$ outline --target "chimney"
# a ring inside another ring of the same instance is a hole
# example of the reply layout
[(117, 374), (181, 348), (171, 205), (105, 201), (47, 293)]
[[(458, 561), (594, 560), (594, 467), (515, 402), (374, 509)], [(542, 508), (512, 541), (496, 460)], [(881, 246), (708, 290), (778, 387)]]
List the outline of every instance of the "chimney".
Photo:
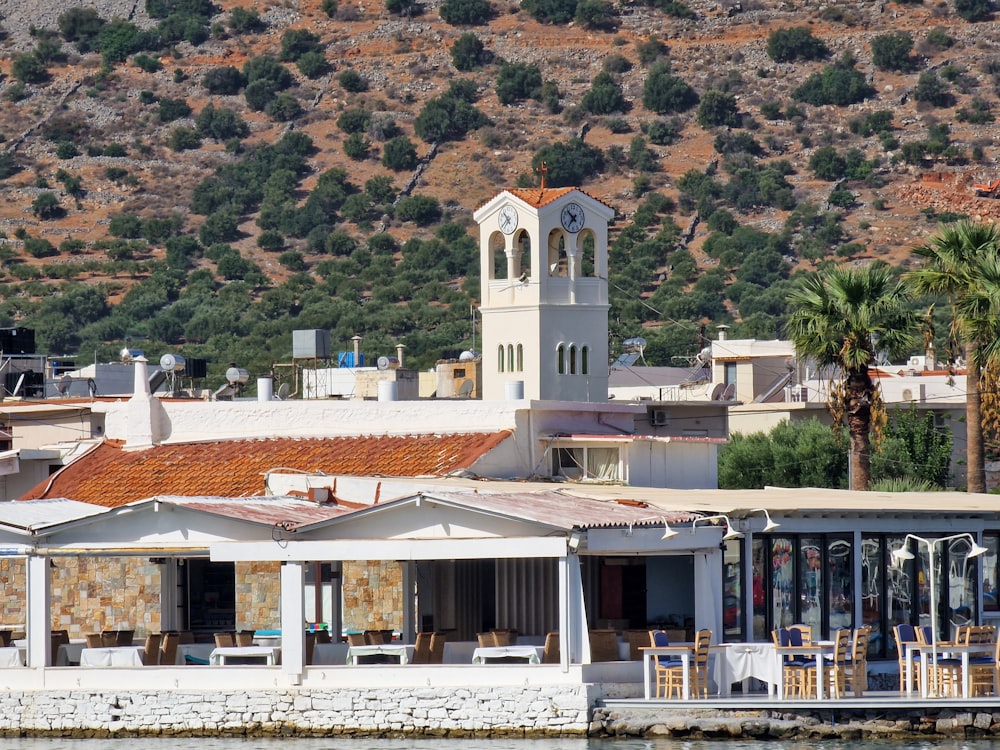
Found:
[(725, 341), (727, 338), (727, 333), (729, 329), (728, 325), (723, 324), (717, 326), (717, 341)]
[(354, 358), (354, 367), (361, 367), (360, 356), (360, 344), (362, 337), (356, 334), (356, 335), (352, 337)]
[(401, 368), (404, 366), (404, 362), (403, 353), (405, 348), (405, 344), (399, 342), (396, 346), (398, 366)]
[(128, 400), (127, 415), (127, 437), (125, 448), (143, 448), (153, 446), (158, 432), (156, 428), (163, 407), (158, 400), (153, 398), (149, 389), (147, 361), (143, 355), (133, 359), (134, 375), (134, 383), (133, 396)]

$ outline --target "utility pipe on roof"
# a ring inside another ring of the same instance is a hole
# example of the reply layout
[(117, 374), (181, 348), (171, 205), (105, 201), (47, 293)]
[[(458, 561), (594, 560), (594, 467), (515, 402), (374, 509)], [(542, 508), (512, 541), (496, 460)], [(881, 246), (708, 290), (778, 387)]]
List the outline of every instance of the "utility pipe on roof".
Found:
[(64, 557), (104, 556), (112, 557), (133, 556), (143, 557), (169, 554), (188, 557), (200, 557), (209, 558), (210, 554), (209, 548), (162, 547), (106, 548), (43, 548), (31, 549), (25, 554), (31, 556)]

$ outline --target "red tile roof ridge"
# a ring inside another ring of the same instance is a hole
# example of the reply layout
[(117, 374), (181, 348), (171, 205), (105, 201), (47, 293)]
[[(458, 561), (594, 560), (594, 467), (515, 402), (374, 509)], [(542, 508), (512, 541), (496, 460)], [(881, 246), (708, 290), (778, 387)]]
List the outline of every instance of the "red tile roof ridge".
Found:
[(506, 188), (489, 199), (479, 206), (477, 210), (505, 192), (521, 200), (535, 208), (540, 208), (572, 192), (577, 191), (613, 210), (613, 206), (579, 187), (548, 188), (537, 187), (531, 188)]

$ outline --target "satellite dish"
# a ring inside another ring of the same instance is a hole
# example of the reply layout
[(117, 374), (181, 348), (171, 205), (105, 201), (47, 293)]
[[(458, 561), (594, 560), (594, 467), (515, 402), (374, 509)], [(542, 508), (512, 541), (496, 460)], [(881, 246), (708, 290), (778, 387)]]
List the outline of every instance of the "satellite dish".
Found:
[(282, 383), (279, 387), (277, 393), (277, 397), (279, 400), (283, 400), (287, 399), (290, 391), (288, 383)]
[(389, 369), (390, 363), (388, 356), (380, 356), (377, 358), (376, 365), (378, 370), (385, 370)]
[(178, 354), (172, 354), (168, 353), (161, 356), (159, 362), (161, 370), (165, 372), (182, 372), (185, 368), (186, 361), (184, 357)]
[(474, 381), (466, 379), (462, 384), (459, 389), (458, 396), (464, 398), (470, 398), (473, 390), (474, 390)]
[(711, 400), (716, 401), (722, 400), (722, 397), (726, 386), (722, 383), (718, 383), (713, 389), (711, 396)]
[(733, 382), (725, 387), (721, 400), (726, 401), (731, 401), (735, 395), (736, 387)]

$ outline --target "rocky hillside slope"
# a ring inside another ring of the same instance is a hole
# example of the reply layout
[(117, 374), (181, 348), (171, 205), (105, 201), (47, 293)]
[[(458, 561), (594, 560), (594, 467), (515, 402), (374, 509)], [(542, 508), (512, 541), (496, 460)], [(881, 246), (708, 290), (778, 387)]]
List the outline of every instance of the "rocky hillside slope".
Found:
[[(538, 23), (513, 0), (494, 0), (495, 17), (484, 26), (457, 28), (441, 21), (438, 0), (419, 3), (420, 13), (404, 18), (389, 13), (381, 0), (342, 0), (333, 17), (322, 11), (319, 0), (219, 0), (218, 33), (197, 48), (183, 42), (161, 57), (162, 69), (150, 73), (128, 62), (102, 76), (99, 57), (63, 44), (66, 61), (49, 65), (50, 81), (24, 86), (23, 98), (8, 96), (0, 110), (3, 145), (23, 169), (0, 183), (0, 226), (18, 259), (37, 266), (80, 263), (102, 256), (92, 245), (108, 237), (109, 220), (120, 213), (182, 218), (186, 230), (194, 231), (205, 219), (190, 212), (193, 187), (218, 166), (236, 159), (220, 144), (207, 141), (198, 149), (176, 151), (167, 146), (171, 130), (193, 119), (161, 123), (140, 92), (187, 101), (196, 116), (209, 102), (237, 110), (252, 127), (247, 142), (273, 143), (291, 128), (308, 134), (317, 145), (310, 174), (295, 197), (301, 201), (325, 169), (343, 167), (357, 186), (376, 175), (389, 175), (397, 190), (411, 183), (413, 193), (436, 198), (452, 218), (469, 223), (477, 205), (531, 172), (531, 158), (539, 148), (582, 135), (590, 146), (627, 153), (631, 142), (656, 115), (643, 106), (643, 87), (649, 68), (638, 61), (637, 47), (654, 36), (665, 43), (672, 70), (702, 94), (715, 87), (733, 92), (750, 134), (764, 147), (764, 158), (788, 160), (795, 200), (825, 208), (834, 183), (816, 178), (808, 163), (819, 147), (856, 148), (876, 163), (878, 179), (848, 183), (855, 202), (842, 210), (845, 243), (855, 243), (851, 261), (881, 258), (900, 264), (936, 227), (936, 217), (963, 214), (982, 219), (1000, 216), (1000, 201), (977, 197), (973, 182), (998, 176), (995, 122), (960, 122), (974, 100), (996, 111), (998, 83), (997, 25), (961, 20), (948, 4), (839, 1), (820, 5), (781, 0), (691, 0), (692, 18), (680, 19), (634, 1), (615, 2), (618, 29), (606, 31)], [(332, 72), (312, 81), (290, 65), (303, 114), (288, 124), (249, 109), (243, 96), (210, 96), (200, 82), (206, 72), (220, 66), (240, 67), (253, 56), (278, 53), (287, 29), (307, 29), (319, 35)], [(428, 100), (441, 95), (458, 76), (449, 49), (468, 30), (477, 33), (493, 56), (494, 64), (460, 76), (476, 81), (481, 96), (476, 105), (493, 124), (433, 151), (412, 132), (414, 120)], [(345, 133), (335, 124), (345, 110), (360, 107), (392, 116), (425, 161), (414, 175), (393, 173), (380, 164), (378, 142), (367, 160), (353, 161), (344, 154)], [(671, 145), (649, 144), (658, 170), (648, 174), (648, 189), (677, 199), (677, 179), (690, 169), (702, 171), (718, 157), (713, 146), (720, 130), (698, 126), (694, 108), (680, 115), (684, 130)], [(876, 93), (866, 100), (846, 107), (798, 105), (798, 117), (770, 119), (768, 104), (787, 109), (796, 86), (848, 52)], [(3, 93), (18, 85), (11, 72), (14, 59), (37, 42), (30, 29), (55, 29), (67, 2), (0, 0), (5, 38), (0, 47)], [(562, 112), (555, 114), (536, 100), (501, 106), (493, 89), (499, 61), (533, 63), (558, 87)], [(615, 75), (631, 107), (616, 116), (572, 115), (608, 59), (621, 55), (633, 65)], [(770, 32), (805, 25), (831, 49), (827, 62), (774, 62), (765, 50)], [(623, 228), (643, 199), (634, 188), (638, 172), (621, 163), (583, 185), (586, 190), (617, 208)], [(879, 71), (872, 62), (872, 39), (899, 30), (911, 32), (916, 56), (913, 71)], [(910, 165), (899, 155), (907, 142), (926, 140), (931, 125), (948, 123), (952, 152)], [(290, 272), (256, 244), (260, 230), (249, 216), (236, 247), (277, 282)], [(892, 111), (896, 145), (887, 150), (877, 136), (852, 133), (851, 121), (881, 109)], [(77, 142), (125, 145), (126, 156), (80, 154), (60, 159), (56, 132), (71, 132)], [(913, 96), (922, 70), (940, 72), (954, 101), (934, 107)], [(56, 246), (69, 239), (84, 242), (73, 252), (42, 260), (24, 256), (18, 235), (47, 238)], [(93, 5), (104, 19), (125, 18), (150, 26), (143, 0), (97, 0)], [(773, 233), (784, 226), (789, 210), (764, 208), (736, 214), (738, 221)], [(222, 32), (227, 14), (237, 7), (259, 12), (263, 30), (243, 35)], [(46, 189), (58, 193), (63, 214), (38, 218), (31, 204)], [(114, 300), (136, 280), (95, 268), (87, 278), (111, 283)], [(369, 83), (367, 92), (349, 93), (338, 82), (339, 73), (355, 69)], [(400, 241), (433, 231), (393, 219), (386, 227)], [(710, 231), (696, 225), (689, 247), (702, 268), (714, 265), (699, 249)], [(60, 170), (78, 176), (84, 190), (73, 197), (60, 190)], [(681, 207), (674, 216), (679, 226), (692, 226), (692, 212)], [(788, 257), (793, 266), (814, 267), (815, 258)], [(949, 46), (927, 40), (931, 29), (950, 42)], [(154, 244), (148, 257), (161, 258), (164, 250)], [(304, 253), (309, 269), (321, 259)]]

